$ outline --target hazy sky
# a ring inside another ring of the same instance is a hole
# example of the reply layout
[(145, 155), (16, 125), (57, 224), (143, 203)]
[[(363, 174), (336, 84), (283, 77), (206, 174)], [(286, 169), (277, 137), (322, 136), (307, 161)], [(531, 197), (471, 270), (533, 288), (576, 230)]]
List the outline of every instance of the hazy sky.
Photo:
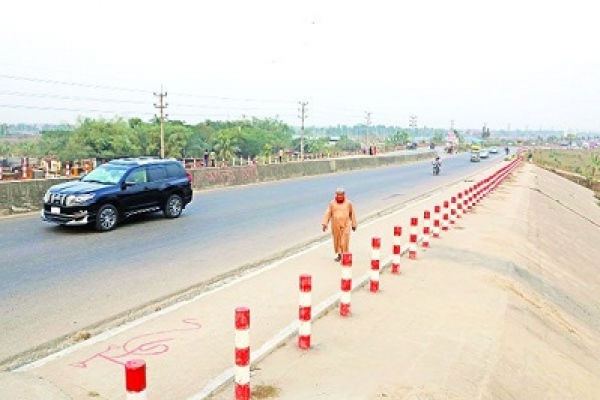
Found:
[(103, 0), (23, 0), (4, 1), (0, 26), (0, 122), (75, 122), (78, 116), (109, 118), (115, 116), (151, 118), (155, 114), (153, 92), (167, 91), (168, 117), (194, 123), (209, 119), (237, 119), (243, 116), (276, 117), (298, 126), (298, 101), (308, 101), (306, 125), (365, 123), (367, 111), (371, 113), (371, 123), (408, 126), (410, 115), (417, 115), (419, 127), (449, 127), (452, 119), (457, 128), (479, 128), (485, 123), (492, 129), (528, 129), (600, 130), (600, 5), (597, 1), (469, 0), (362, 1), (356, 0), (233, 0), (205, 1)]

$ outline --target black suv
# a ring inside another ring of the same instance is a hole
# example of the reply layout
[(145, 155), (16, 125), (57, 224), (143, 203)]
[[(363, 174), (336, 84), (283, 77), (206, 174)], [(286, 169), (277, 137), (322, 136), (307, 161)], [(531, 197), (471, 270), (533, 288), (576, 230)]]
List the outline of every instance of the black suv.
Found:
[(65, 225), (78, 225), (93, 224), (97, 231), (108, 231), (114, 228), (118, 222), (134, 214), (162, 211), (167, 218), (176, 218), (180, 216), (183, 209), (192, 199), (191, 176), (179, 161), (172, 159), (142, 158), (124, 158), (111, 161), (96, 168), (78, 180), (55, 185), (50, 188), (44, 196), (41, 216), (44, 221)]

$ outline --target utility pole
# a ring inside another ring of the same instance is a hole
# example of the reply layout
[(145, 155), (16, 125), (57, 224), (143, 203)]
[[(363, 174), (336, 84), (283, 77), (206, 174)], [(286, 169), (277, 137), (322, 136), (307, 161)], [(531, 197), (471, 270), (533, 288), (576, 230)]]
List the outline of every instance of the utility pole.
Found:
[(164, 100), (168, 93), (162, 91), (162, 85), (160, 94), (154, 93), (154, 97), (155, 96), (159, 98), (159, 104), (154, 104), (154, 107), (160, 110), (159, 118), (160, 122), (160, 158), (163, 159), (165, 155), (164, 152), (164, 119), (168, 116), (164, 113), (164, 109), (169, 105)]
[(415, 142), (417, 138), (416, 139), (417, 133), (417, 116), (415, 115), (411, 115), (410, 117), (409, 124), (410, 128), (412, 128), (414, 132), (413, 135), (414, 135), (413, 140), (413, 142)]
[(369, 149), (369, 129), (371, 122), (371, 112), (366, 112), (366, 141), (365, 145), (368, 152)]
[(300, 160), (304, 162), (304, 143), (305, 119), (307, 118), (306, 111), (306, 106), (309, 104), (306, 102), (299, 102), (300, 106), (300, 113), (299, 117), (301, 120), (301, 128), (300, 149)]

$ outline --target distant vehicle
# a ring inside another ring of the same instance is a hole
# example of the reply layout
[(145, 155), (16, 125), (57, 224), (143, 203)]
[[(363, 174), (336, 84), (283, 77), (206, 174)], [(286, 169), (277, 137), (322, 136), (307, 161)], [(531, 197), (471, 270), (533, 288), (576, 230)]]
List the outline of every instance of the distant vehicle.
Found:
[(409, 143), (406, 145), (406, 149), (409, 150), (416, 150), (417, 148), (417, 143), (415, 142), (411, 143)]
[(481, 150), (480, 146), (476, 145), (472, 145), (471, 147), (470, 154), (470, 158), (471, 162), (479, 162), (480, 160), (480, 150)]
[(489, 151), (486, 149), (481, 149), (479, 153), (480, 158), (489, 158)]
[(439, 175), (440, 172), (441, 162), (436, 162), (435, 160), (432, 164), (433, 168), (433, 175)]
[(491, 148), (490, 146), (489, 153), (492, 154), (498, 154), (499, 152), (499, 151), (498, 147), (494, 146), (492, 146)]
[(162, 211), (167, 218), (178, 218), (187, 204), (191, 202), (193, 194), (191, 184), (192, 178), (180, 162), (174, 159), (140, 158), (126, 158), (113, 160), (96, 168), (78, 180), (62, 183), (50, 187), (44, 196), (41, 216), (44, 221), (62, 225), (82, 225), (91, 224), (99, 231), (110, 231), (125, 218), (137, 214)]

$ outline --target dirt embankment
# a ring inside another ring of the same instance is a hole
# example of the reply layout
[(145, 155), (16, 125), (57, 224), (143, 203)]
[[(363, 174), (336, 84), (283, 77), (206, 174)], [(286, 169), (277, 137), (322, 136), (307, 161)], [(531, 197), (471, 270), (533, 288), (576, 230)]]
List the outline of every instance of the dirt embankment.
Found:
[[(301, 352), (292, 341), (261, 362), (253, 372), (252, 384), (256, 387), (277, 389), (277, 398), (289, 399), (319, 398), (372, 399), (472, 399), (597, 399), (600, 393), (600, 212), (591, 191), (526, 162), (496, 191), (456, 224), (426, 251), (420, 250), (418, 261), (403, 260), (401, 277), (384, 272), (381, 278), (382, 291), (375, 295), (364, 289), (352, 296), (353, 317), (343, 319), (335, 311), (313, 323), (313, 349)], [(231, 398), (230, 386), (214, 398)]]

